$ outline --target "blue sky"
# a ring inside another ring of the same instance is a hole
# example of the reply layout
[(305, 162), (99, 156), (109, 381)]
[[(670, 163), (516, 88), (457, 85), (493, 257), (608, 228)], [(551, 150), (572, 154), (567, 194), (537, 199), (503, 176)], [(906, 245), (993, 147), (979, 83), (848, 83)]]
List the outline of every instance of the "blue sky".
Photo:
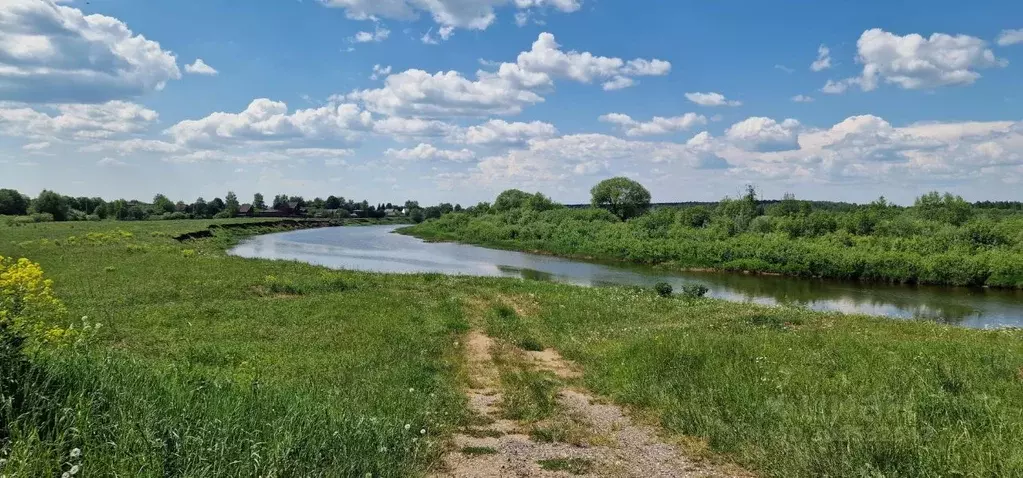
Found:
[(928, 189), (948, 190), (972, 199), (1023, 200), (1023, 6), (1014, 2), (646, 2), (579, 0), (324, 0), (250, 2), (241, 10), (234, 1), (177, 2), (8, 0), (0, 8), (0, 185), (33, 194), (46, 187), (66, 194), (149, 199), (157, 191), (182, 200), (236, 193), (334, 195), (371, 200), (476, 203), (510, 187), (543, 192), (563, 202), (585, 202), (590, 186), (607, 176), (628, 175), (647, 185), (657, 201), (715, 200), (753, 183), (769, 197), (791, 192), (802, 198), (868, 201), (882, 194), (904, 204)]

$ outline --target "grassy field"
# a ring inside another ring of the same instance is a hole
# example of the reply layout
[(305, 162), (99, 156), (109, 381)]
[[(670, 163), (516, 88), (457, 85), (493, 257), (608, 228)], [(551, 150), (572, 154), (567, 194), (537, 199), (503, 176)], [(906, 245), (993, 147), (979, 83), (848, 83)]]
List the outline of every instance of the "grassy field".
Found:
[[(1, 390), (6, 396), (0, 409), (0, 475), (57, 476), (77, 465), (90, 476), (402, 476), (422, 474), (438, 463), (451, 431), (471, 418), (465, 413), (462, 336), (472, 325), (522, 348), (555, 347), (583, 368), (582, 384), (660, 425), (693, 452), (735, 462), (765, 476), (1022, 476), (1023, 464), (1023, 331), (987, 331), (704, 300), (659, 297), (653, 292), (626, 288), (592, 289), (530, 281), (421, 275), (402, 276), (335, 271), (298, 263), (240, 259), (223, 254), (232, 236), (179, 243), (170, 237), (204, 227), (214, 221), (163, 221), (130, 223), (46, 223), (0, 228), (0, 256), (27, 257), (41, 265), (72, 317), (103, 323), (96, 345), (82, 350), (54, 350), (33, 356)], [(548, 398), (516, 406), (525, 419), (545, 416)], [(501, 377), (516, 387), (531, 387), (531, 376)], [(492, 303), (481, 317), (467, 304)]]

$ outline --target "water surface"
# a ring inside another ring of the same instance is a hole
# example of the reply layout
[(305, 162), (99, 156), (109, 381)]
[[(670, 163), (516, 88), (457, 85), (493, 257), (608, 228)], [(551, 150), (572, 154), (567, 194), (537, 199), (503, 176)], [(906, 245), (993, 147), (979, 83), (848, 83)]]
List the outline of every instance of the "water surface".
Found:
[(393, 233), (397, 226), (359, 226), (301, 230), (253, 237), (233, 248), (230, 253), (241, 257), (294, 260), (335, 268), (391, 273), (416, 273), (427, 272), (468, 275), (514, 277), (562, 282), (585, 286), (628, 285), (650, 286), (663, 280), (677, 289), (686, 284), (703, 284), (710, 289), (710, 296), (723, 299), (772, 305), (781, 304), (801, 305), (816, 310), (829, 310), (887, 316), (906, 319), (917, 318), (976, 328), (1012, 326), (1023, 327), (1023, 291), (872, 284), (726, 273), (690, 272), (670, 272), (650, 267), (590, 262), (452, 243), (430, 243), (411, 237)]

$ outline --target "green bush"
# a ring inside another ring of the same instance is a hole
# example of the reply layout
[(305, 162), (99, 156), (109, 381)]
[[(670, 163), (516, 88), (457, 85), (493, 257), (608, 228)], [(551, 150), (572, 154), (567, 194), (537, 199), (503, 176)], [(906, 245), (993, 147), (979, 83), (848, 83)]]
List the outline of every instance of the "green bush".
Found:
[(673, 291), (673, 287), (666, 282), (658, 282), (654, 287), (657, 294), (662, 297), (668, 297), (672, 295)]
[(690, 299), (694, 299), (703, 298), (709, 291), (708, 287), (698, 284), (696, 285), (687, 285), (683, 286), (682, 290), (682, 294), (684, 298)]

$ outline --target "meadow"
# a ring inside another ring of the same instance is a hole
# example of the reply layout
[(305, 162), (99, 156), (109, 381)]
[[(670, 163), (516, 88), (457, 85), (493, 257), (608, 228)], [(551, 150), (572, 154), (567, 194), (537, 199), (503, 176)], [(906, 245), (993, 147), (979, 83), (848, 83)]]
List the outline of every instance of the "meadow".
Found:
[[(564, 256), (626, 261), (682, 269), (708, 269), (873, 282), (1007, 288), (1023, 288), (1023, 215), (1018, 208), (979, 207), (954, 196), (933, 193), (921, 197), (912, 207), (901, 207), (880, 200), (864, 205), (802, 201), (793, 198), (767, 203), (758, 200), (752, 190), (743, 198), (686, 207), (660, 207), (624, 220), (600, 208), (568, 208), (514, 190), (503, 193), (493, 205), (487, 203), (410, 227), (404, 232), (426, 239), (466, 242), (501, 248), (549, 253)], [(519, 193), (519, 200), (506, 200), (513, 191)]]
[[(211, 238), (178, 243), (171, 237), (204, 228), (213, 221), (43, 223), (0, 227), (0, 257), (27, 258), (39, 264), (66, 308), (65, 323), (104, 324), (89, 343), (5, 355), (0, 384), (0, 476), (58, 476), (73, 469), (88, 476), (417, 476), (437, 468), (453, 431), (473, 421), (465, 405), (464, 334), (475, 327), (513, 346), (533, 349), (553, 346), (584, 371), (579, 383), (658, 425), (689, 452), (712, 461), (733, 462), (763, 476), (1021, 476), (1023, 466), (1023, 330), (969, 330), (926, 323), (759, 306), (677, 296), (663, 298), (651, 290), (624, 288), (593, 289), (533, 281), (429, 275), (391, 275), (330, 270), (300, 263), (242, 259), (224, 253), (244, 232), (219, 231)], [(546, 414), (549, 396), (509, 393), (523, 418)], [(544, 390), (543, 377), (524, 373), (508, 379), (510, 390)]]

